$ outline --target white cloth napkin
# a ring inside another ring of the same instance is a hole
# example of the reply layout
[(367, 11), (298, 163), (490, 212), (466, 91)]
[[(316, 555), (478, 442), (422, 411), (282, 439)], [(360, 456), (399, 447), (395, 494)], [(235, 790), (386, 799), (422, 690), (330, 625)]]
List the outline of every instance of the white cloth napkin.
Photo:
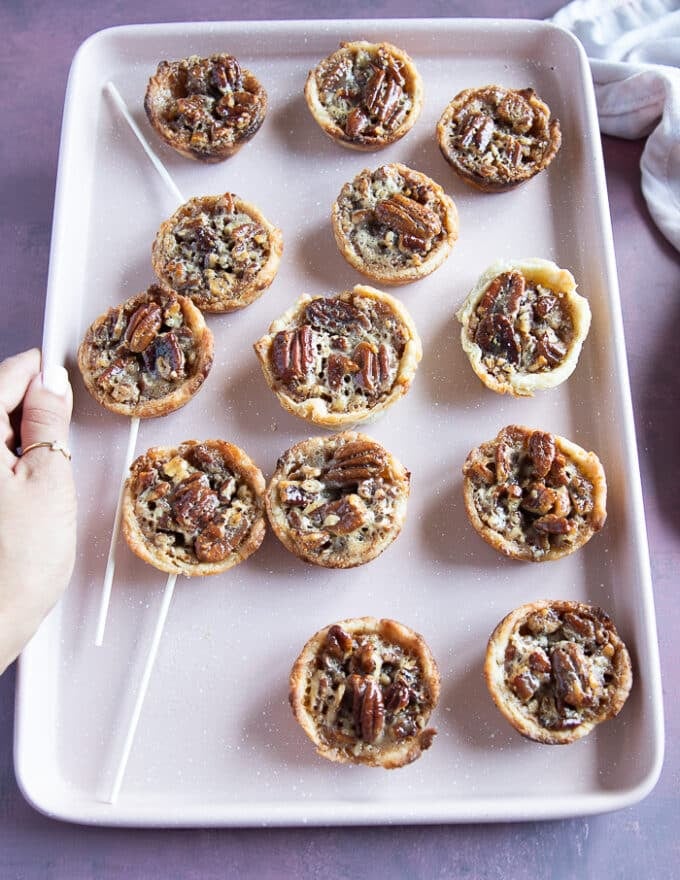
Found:
[(680, 251), (680, 0), (572, 0), (550, 20), (574, 33), (583, 45), (590, 60), (596, 96), (601, 132), (628, 139), (649, 135), (641, 159), (641, 185), (650, 213), (667, 239)]

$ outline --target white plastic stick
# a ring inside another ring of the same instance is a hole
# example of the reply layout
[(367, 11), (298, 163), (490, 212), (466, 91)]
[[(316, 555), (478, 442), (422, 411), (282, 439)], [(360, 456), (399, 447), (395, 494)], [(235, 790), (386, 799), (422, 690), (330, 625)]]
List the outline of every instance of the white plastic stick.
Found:
[(176, 200), (178, 204), (182, 204), (185, 200), (182, 194), (167, 170), (150, 146), (144, 135), (132, 116), (125, 102), (113, 82), (108, 81), (104, 90), (109, 94), (117, 108), (126, 121), (158, 173)]
[(112, 530), (105, 574), (102, 589), (95, 641), (95, 645), (99, 647), (103, 644), (104, 632), (106, 624), (115, 568), (115, 557), (120, 527), (121, 513), (124, 486), (131, 463), (134, 455), (139, 427), (139, 418), (135, 417), (130, 420), (130, 426), (127, 446)]
[(161, 638), (174, 591), (177, 575), (172, 573), (167, 580), (159, 612), (133, 710), (111, 791), (107, 802), (113, 805), (117, 801), (134, 740), (144, 701), (160, 643)]

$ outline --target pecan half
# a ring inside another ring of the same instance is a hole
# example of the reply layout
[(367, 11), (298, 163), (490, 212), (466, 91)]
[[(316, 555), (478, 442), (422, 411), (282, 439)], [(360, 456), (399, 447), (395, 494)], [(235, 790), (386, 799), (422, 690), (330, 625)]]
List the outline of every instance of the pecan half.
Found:
[(589, 677), (585, 659), (580, 648), (575, 643), (568, 643), (563, 647), (555, 648), (551, 655), (552, 670), (555, 682), (555, 691), (558, 705), (562, 703), (577, 709), (593, 705), (594, 697), (589, 685)]
[(391, 714), (396, 714), (408, 705), (410, 701), (411, 692), (408, 686), (402, 682), (394, 682), (387, 687), (384, 696), (384, 701), (385, 711)]
[(492, 119), (484, 114), (472, 114), (467, 119), (460, 131), (459, 136), (462, 147), (468, 149), (473, 143), (481, 153), (485, 151), (492, 138), (495, 127)]
[(325, 651), (338, 659), (341, 659), (352, 650), (353, 642), (352, 637), (341, 627), (337, 624), (330, 627), (326, 636), (325, 643)]
[(162, 311), (160, 306), (153, 302), (140, 305), (130, 317), (125, 336), (128, 348), (137, 354), (147, 348), (156, 337), (162, 325)]
[(540, 533), (556, 535), (564, 535), (569, 533), (573, 528), (573, 524), (563, 516), (559, 516), (555, 514), (547, 514), (538, 518), (533, 524), (534, 528)]
[(401, 234), (422, 239), (430, 239), (441, 233), (441, 221), (438, 215), (428, 207), (400, 193), (396, 193), (386, 199), (378, 201), (374, 210), (376, 220), (391, 229)]
[(515, 364), (519, 362), (520, 354), (520, 346), (514, 331), (512, 323), (505, 315), (494, 312), (485, 316), (478, 324), (474, 338), (475, 342), (484, 352), (492, 355), (504, 357), (510, 363)]
[(285, 382), (289, 382), (293, 379), (306, 379), (314, 359), (312, 328), (306, 324), (294, 330), (287, 330), (278, 332), (273, 339), (271, 353), (271, 361), (273, 370), (277, 378)]
[(345, 301), (335, 297), (326, 298), (320, 297), (309, 303), (306, 308), (306, 319), (313, 325), (331, 331), (358, 329), (358, 328), (369, 329), (371, 325), (369, 317), (350, 302)]
[(388, 377), (384, 373), (383, 368), (386, 364), (386, 350), (384, 344), (380, 348), (384, 350), (381, 356), (369, 342), (363, 341), (354, 349), (353, 358), (358, 368), (358, 372), (355, 376), (355, 381), (358, 386), (369, 392), (380, 390)]
[(327, 484), (341, 486), (380, 476), (384, 469), (387, 462), (387, 455), (383, 449), (370, 441), (356, 440), (345, 444), (336, 450), (323, 477)]
[(539, 431), (533, 431), (529, 439), (528, 450), (534, 471), (540, 478), (544, 478), (549, 473), (555, 458), (556, 450), (554, 438), (550, 433)]
[(381, 690), (379, 686), (372, 678), (367, 678), (363, 696), (361, 712), (361, 737), (365, 742), (372, 743), (378, 739), (384, 730), (385, 713)]

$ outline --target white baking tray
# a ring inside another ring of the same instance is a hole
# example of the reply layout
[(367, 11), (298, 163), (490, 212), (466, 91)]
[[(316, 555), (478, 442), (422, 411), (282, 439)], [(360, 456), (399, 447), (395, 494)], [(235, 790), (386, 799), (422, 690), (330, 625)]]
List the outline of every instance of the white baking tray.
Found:
[[(63, 127), (45, 329), (46, 355), (70, 366), (76, 391), (72, 443), (79, 497), (79, 553), (70, 589), (21, 659), (17, 701), (15, 770), (28, 801), (47, 814), (81, 822), (135, 825), (258, 825), (452, 822), (552, 818), (617, 809), (645, 797), (659, 776), (663, 749), (661, 692), (652, 593), (614, 258), (596, 113), (586, 57), (572, 36), (541, 21), (403, 20), (393, 21), (204, 23), (121, 27), (96, 34), (81, 47), (72, 66)], [(150, 247), (158, 225), (176, 208), (172, 197), (102, 88), (113, 80), (141, 128), (186, 197), (230, 190), (254, 202), (284, 231), (285, 249), (281, 270), (271, 289), (243, 313), (208, 318), (216, 338), (216, 363), (203, 390), (186, 408), (164, 419), (142, 422), (136, 451), (193, 438), (223, 437), (244, 447), (269, 477), (282, 450), (319, 430), (283, 412), (267, 389), (250, 345), (299, 294), (338, 292), (361, 280), (336, 251), (329, 224), (329, 207), (345, 181), (363, 168), (400, 160), (434, 177), (455, 198), (460, 214), (460, 240), (446, 264), (427, 280), (396, 290), (412, 314), (424, 341), (424, 357), (409, 395), (367, 429), (413, 471), (409, 515), (402, 536), (378, 560), (353, 571), (327, 571), (299, 563), (269, 534), (257, 555), (224, 576), (178, 583), (120, 796), (115, 805), (105, 803), (166, 580), (121, 545), (104, 647), (94, 647), (97, 611), (129, 422), (98, 407), (86, 392), (74, 366), (77, 344), (96, 315), (151, 283)], [(422, 760), (396, 772), (333, 765), (318, 757), (296, 724), (286, 702), (289, 667), (309, 635), (332, 621), (358, 615), (391, 616), (423, 633), (438, 661), (444, 685), (433, 721), (440, 733)], [(518, 604), (546, 597), (595, 601), (612, 615), (631, 650), (636, 677), (631, 697), (619, 717), (569, 747), (538, 746), (514, 734), (492, 704), (481, 677), (486, 638), (500, 618)], [(467, 523), (461, 498), (461, 467), (468, 450), (513, 421), (551, 430), (599, 452), (609, 481), (609, 517), (603, 532), (570, 558), (538, 566), (506, 560), (481, 541)], [(496, 258), (549, 257), (572, 271), (593, 310), (593, 325), (577, 370), (565, 385), (531, 400), (509, 400), (484, 389), (462, 354), (454, 313), (480, 273)], [(255, 139), (224, 164), (205, 166), (179, 158), (155, 138), (141, 109), (145, 87), (159, 60), (229, 50), (259, 76), (270, 94), (270, 114)], [(536, 89), (562, 121), (563, 147), (549, 170), (513, 193), (486, 196), (459, 183), (438, 152), (433, 128), (447, 101), (464, 87), (494, 83)], [(301, 92), (308, 69), (346, 38), (393, 41), (413, 55), (425, 82), (425, 107), (408, 137), (379, 154), (358, 154), (335, 146), (316, 128)]]

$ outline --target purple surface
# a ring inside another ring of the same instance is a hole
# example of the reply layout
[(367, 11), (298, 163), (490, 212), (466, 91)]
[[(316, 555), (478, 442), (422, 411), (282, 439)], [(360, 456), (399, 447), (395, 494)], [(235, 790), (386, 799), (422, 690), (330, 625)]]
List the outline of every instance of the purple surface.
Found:
[[(492, 878), (601, 876), (663, 878), (676, 876), (680, 852), (680, 703), (673, 699), (672, 679), (680, 664), (680, 608), (675, 596), (680, 558), (677, 441), (680, 380), (680, 280), (678, 255), (653, 226), (640, 194), (638, 165), (643, 143), (604, 138), (603, 143), (619, 273), (651, 554), (664, 681), (667, 744), (664, 770), (655, 791), (639, 805), (616, 813), (561, 822), (496, 825), (342, 829), (143, 831), (75, 827), (43, 818), (25, 803), (15, 783), (12, 765), (14, 671), (0, 677), (0, 878), (208, 878), (357, 877), (424, 878), (457, 877)], [(369, 9), (354, 0), (346, 4), (287, 0), (254, 0), (242, 9), (215, 2), (183, 3), (150, 4), (139, 0), (93, 0), (89, 3), (5, 0), (0, 6), (0, 29), (4, 36), (0, 67), (0, 103), (4, 114), (0, 147), (0, 264), (4, 278), (0, 358), (40, 342), (61, 116), (67, 73), (75, 50), (89, 34), (111, 25), (141, 22), (236, 18), (429, 17), (545, 17), (555, 12), (561, 3), (479, 0), (373, 3)]]

